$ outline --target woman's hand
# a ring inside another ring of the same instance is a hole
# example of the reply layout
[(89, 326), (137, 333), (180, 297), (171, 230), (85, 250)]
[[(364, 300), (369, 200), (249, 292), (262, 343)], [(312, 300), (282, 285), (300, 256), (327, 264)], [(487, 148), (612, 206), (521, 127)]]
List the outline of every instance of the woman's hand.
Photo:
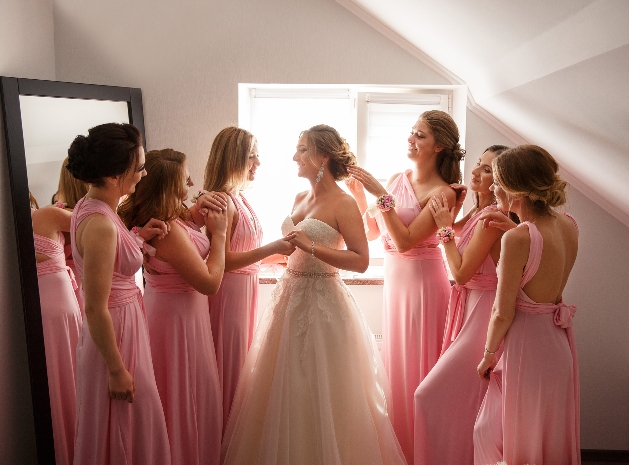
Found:
[(290, 242), (288, 236), (272, 242), (269, 245), (271, 248), (273, 254), (278, 254), (286, 257), (291, 255), (295, 250), (295, 245)]
[(348, 177), (344, 181), (351, 194), (354, 198), (359, 197), (365, 197), (364, 187), (360, 181), (352, 176)]
[(125, 400), (132, 404), (134, 399), (135, 387), (134, 380), (130, 373), (124, 368), (115, 373), (109, 373), (109, 393), (111, 398), (115, 400)]
[(362, 168), (355, 166), (348, 166), (347, 169), (348, 172), (353, 178), (361, 183), (365, 190), (376, 197), (388, 194), (386, 190), (379, 181), (374, 178), (371, 174)]
[(467, 194), (467, 190), (468, 190), (467, 186), (462, 184), (454, 183), (449, 186), (455, 191), (456, 195), (456, 203), (454, 207), (454, 219), (456, 216), (462, 207)]
[(227, 194), (220, 192), (209, 192), (208, 194), (204, 194), (199, 197), (196, 202), (197, 207), (200, 214), (207, 217), (208, 212), (212, 210), (219, 212), (226, 211), (228, 207)]
[(499, 211), (491, 211), (483, 213), (480, 217), (478, 221), (482, 221), (483, 228), (492, 227), (506, 231), (517, 227), (516, 223), (503, 213)]
[(161, 239), (167, 235), (170, 229), (170, 225), (163, 221), (152, 218), (138, 231), (138, 235), (147, 242), (156, 237)]
[(477, 371), (481, 379), (489, 379), (491, 373), (497, 364), (498, 362), (498, 358), (495, 354), (491, 354), (486, 351), (484, 356), (477, 368)]
[(441, 198), (434, 196), (427, 203), (430, 211), (438, 228), (447, 227), (451, 227), (454, 221), (455, 214), (455, 208), (449, 209), (448, 202), (445, 193), (441, 193)]
[(285, 236), (286, 241), (287, 240), (296, 247), (301, 249), (311, 254), (312, 248), (312, 241), (304, 231), (300, 230), (294, 230)]
[[(219, 234), (226, 234), (228, 223), (228, 212), (227, 208), (219, 211), (213, 208), (208, 210), (204, 216), (204, 221), (207, 231), (213, 236)], [(217, 193), (224, 196), (226, 195), (222, 193)]]

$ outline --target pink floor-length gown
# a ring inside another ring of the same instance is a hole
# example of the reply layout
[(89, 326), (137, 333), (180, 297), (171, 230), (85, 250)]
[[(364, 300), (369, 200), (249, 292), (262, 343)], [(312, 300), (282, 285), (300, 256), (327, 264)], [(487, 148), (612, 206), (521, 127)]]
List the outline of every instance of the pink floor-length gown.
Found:
[(73, 290), (76, 285), (72, 271), (66, 265), (63, 249), (64, 239), (63, 233), (59, 233), (59, 240), (55, 241), (34, 233), (35, 251), (51, 258), (37, 264), (37, 268), (47, 369), (56, 464), (61, 465), (73, 464), (74, 446), (76, 402), (76, 349), (82, 324), (81, 313)]
[[(440, 248), (432, 247), (439, 243), (433, 236), (404, 253), (398, 252), (387, 231), (382, 216), (376, 215), (385, 251), (384, 266), (383, 341), (382, 356), (390, 380), (392, 393), (392, 416), (394, 429), (408, 463), (413, 464), (414, 430), (414, 392), (438, 360), (441, 350), (450, 290), (450, 284)], [(396, 199), (396, 211), (403, 224), (407, 226), (419, 215), (421, 209), (408, 177), (412, 170), (408, 170), (393, 181), (388, 190)]]
[(112, 400), (109, 395), (109, 376), (106, 364), (98, 348), (91, 337), (88, 324), (84, 323), (77, 349), (77, 414), (74, 465), (118, 465), (171, 464), (170, 451), (164, 414), (154, 376), (147, 323), (141, 291), (135, 283), (134, 276), (142, 264), (143, 256), (136, 237), (128, 231), (120, 219), (107, 204), (99, 200), (82, 198), (76, 205), (71, 220), (71, 236), (74, 260), (78, 271), (83, 277), (83, 260), (76, 247), (76, 229), (85, 218), (92, 214), (99, 214), (109, 217), (117, 227), (117, 245), (112, 284), (108, 305), (118, 347), (125, 367), (134, 379), (135, 391), (133, 404), (122, 400)]
[(83, 299), (81, 293), (81, 285), (82, 281), (80, 276), (76, 268), (76, 266), (72, 257), (72, 247), (71, 243), (67, 243), (64, 247), (64, 253), (66, 261), (66, 265), (71, 269), (74, 275), (76, 283), (76, 287), (74, 291), (80, 309), (83, 314), (84, 310), (83, 305)]
[[(299, 249), (289, 257), (288, 268), (273, 291), (271, 302), (264, 312), (243, 368), (222, 445), (222, 465), (402, 465), (406, 463), (392, 427), (389, 415), (390, 386), (373, 335), (348, 288), (339, 276), (337, 269)], [(284, 234), (296, 229), (302, 230), (317, 244), (341, 250), (344, 245), (342, 235), (328, 224), (313, 218), (307, 218), (295, 225), (288, 216), (281, 227)]]
[[(219, 375), (221, 382), (223, 397), (223, 426), (226, 426), (239, 378), (247, 353), (252, 342), (257, 318), (258, 282), (259, 262), (240, 269), (225, 273), (218, 294), (208, 296), (212, 328)], [(245, 252), (260, 247), (262, 240), (262, 231), (260, 221), (243, 195), (230, 195), (239, 214), (239, 218), (230, 242), (230, 252)]]
[(577, 356), (572, 324), (576, 308), (562, 303), (536, 303), (528, 297), (523, 288), (537, 272), (542, 255), (543, 239), (534, 223), (524, 222), (518, 227), (528, 227), (530, 238), (529, 256), (524, 271), (516, 302), (515, 317), (506, 335), (502, 357), (491, 374), (489, 386), (474, 428), (474, 465), (494, 464), (503, 460), (510, 465), (580, 465), (579, 389)]
[[(144, 296), (151, 343), (151, 348), (156, 381), (165, 414), (171, 450), (172, 465), (219, 465), (223, 423), (221, 390), (217, 368), (206, 296), (198, 292), (183, 279), (170, 264), (151, 256), (147, 259), (149, 266), (160, 275), (145, 273), (146, 286)], [(208, 256), (210, 245), (208, 238), (195, 226), (176, 220), (186, 231), (203, 259)]]
[[(415, 465), (472, 465), (474, 460), (473, 433), (475, 420), (487, 389), (488, 382), (480, 379), (476, 369), (479, 358), (483, 353), (489, 320), (496, 293), (497, 282), (496, 267), (492, 258), (489, 254), (471, 279), (465, 285), (454, 285), (451, 292), (442, 354), (435, 366), (420, 384), (415, 394)], [(471, 217), (461, 232), (457, 247), (462, 255), (469, 244), (482, 213), (496, 207), (490, 206)]]

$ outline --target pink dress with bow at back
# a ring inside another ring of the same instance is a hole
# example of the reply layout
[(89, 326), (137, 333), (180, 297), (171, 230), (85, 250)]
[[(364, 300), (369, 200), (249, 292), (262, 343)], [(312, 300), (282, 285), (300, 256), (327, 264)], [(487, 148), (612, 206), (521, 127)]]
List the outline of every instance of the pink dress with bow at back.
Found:
[(117, 248), (108, 307), (111, 317), (118, 349), (125, 367), (134, 379), (135, 388), (134, 403), (111, 399), (109, 393), (109, 375), (105, 361), (91, 336), (87, 322), (83, 326), (77, 349), (77, 414), (74, 465), (118, 465), (171, 464), (170, 451), (164, 415), (154, 376), (147, 323), (142, 295), (134, 280), (135, 273), (142, 266), (143, 256), (136, 237), (128, 231), (120, 219), (107, 204), (99, 200), (82, 198), (77, 204), (72, 214), (71, 225), (72, 252), (78, 273), (83, 277), (83, 260), (76, 247), (76, 229), (85, 218), (93, 214), (105, 215), (113, 221), (117, 229)]
[[(442, 354), (435, 366), (421, 383), (415, 393), (415, 465), (472, 465), (474, 458), (473, 433), (475, 421), (489, 382), (480, 379), (476, 371), (479, 355), (483, 353), (489, 320), (496, 293), (497, 282), (496, 267), (489, 253), (470, 281), (463, 285), (454, 284), (451, 292)], [(470, 218), (461, 232), (457, 247), (462, 256), (472, 238), (480, 217), (484, 212), (496, 208), (491, 206), (480, 211)]]
[[(212, 329), (218, 368), (223, 394), (223, 408), (224, 428), (226, 425), (240, 375), (247, 353), (252, 342), (257, 318), (258, 280), (259, 262), (240, 269), (225, 273), (218, 294), (208, 296)], [(244, 252), (260, 247), (262, 240), (262, 230), (260, 222), (244, 196), (229, 194), (239, 214), (239, 218), (230, 242), (230, 251), (235, 252)]]
[(491, 374), (488, 390), (478, 415), (474, 429), (474, 465), (494, 464), (503, 460), (510, 465), (534, 464), (539, 465), (580, 465), (579, 399), (578, 363), (572, 323), (576, 308), (562, 303), (538, 303), (531, 300), (523, 289), (537, 272), (542, 255), (543, 239), (534, 223), (525, 222), (518, 227), (527, 227), (530, 235), (530, 249), (517, 298), (515, 317), (505, 338), (503, 355)]
[(66, 266), (63, 246), (65, 241), (63, 233), (59, 232), (58, 242), (34, 233), (35, 251), (51, 258), (37, 264), (37, 269), (47, 369), (56, 463), (60, 465), (67, 465), (73, 463), (76, 402), (75, 380), (76, 376), (76, 348), (82, 324), (81, 313), (74, 292), (76, 285), (73, 272)]
[[(189, 465), (219, 465), (223, 421), (221, 390), (217, 368), (206, 296), (198, 292), (182, 278), (170, 264), (150, 256), (147, 264), (159, 274), (144, 273), (146, 284), (144, 297), (151, 341), (151, 348), (157, 385), (163, 405), (171, 448), (172, 464)], [(177, 224), (184, 228), (203, 259), (208, 256), (210, 249), (209, 239), (194, 225), (177, 220)]]
[[(385, 249), (384, 268), (383, 339), (382, 356), (391, 383), (392, 397), (392, 418), (395, 432), (408, 463), (413, 464), (414, 430), (414, 392), (438, 360), (442, 345), (450, 286), (441, 250), (433, 246), (439, 242), (433, 236), (404, 253), (398, 252), (388, 233), (383, 218), (379, 213), (376, 217)], [(407, 170), (392, 182), (387, 191), (396, 197), (396, 211), (403, 224), (407, 227), (420, 214), (421, 208), (408, 177), (411, 170)]]

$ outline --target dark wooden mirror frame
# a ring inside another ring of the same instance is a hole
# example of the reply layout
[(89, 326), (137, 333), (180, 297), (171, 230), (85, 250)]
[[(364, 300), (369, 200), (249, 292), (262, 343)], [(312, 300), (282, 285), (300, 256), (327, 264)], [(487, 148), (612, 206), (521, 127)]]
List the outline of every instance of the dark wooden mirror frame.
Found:
[(18, 262), (27, 347), (38, 464), (55, 464), (55, 458), (44, 341), (31, 217), (27, 172), (20, 103), (20, 95), (80, 99), (118, 101), (127, 101), (129, 121), (140, 130), (145, 145), (143, 111), (141, 90), (137, 88), (107, 86), (26, 79), (10, 77), (0, 77), (0, 103), (2, 107), (5, 138), (18, 252)]

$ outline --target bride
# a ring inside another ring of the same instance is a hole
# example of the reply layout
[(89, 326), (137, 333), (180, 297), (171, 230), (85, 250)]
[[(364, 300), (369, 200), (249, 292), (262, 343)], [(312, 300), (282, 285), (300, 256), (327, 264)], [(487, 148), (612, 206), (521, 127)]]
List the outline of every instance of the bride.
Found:
[(367, 242), (359, 209), (351, 196), (344, 193), (336, 182), (347, 177), (346, 167), (357, 163), (348, 145), (335, 129), (319, 124), (301, 134), (293, 160), (298, 163), (298, 175), (311, 181), (312, 189), (297, 195), (292, 213), (283, 221), (282, 232), (297, 248), (288, 260), (286, 272), (278, 281), (270, 303), (261, 319), (243, 369), (224, 436), (221, 456), (223, 464), (352, 465), (406, 464), (388, 416), (389, 385), (373, 336), (351, 294), (339, 276), (337, 268), (361, 272), (367, 268), (369, 259)]

